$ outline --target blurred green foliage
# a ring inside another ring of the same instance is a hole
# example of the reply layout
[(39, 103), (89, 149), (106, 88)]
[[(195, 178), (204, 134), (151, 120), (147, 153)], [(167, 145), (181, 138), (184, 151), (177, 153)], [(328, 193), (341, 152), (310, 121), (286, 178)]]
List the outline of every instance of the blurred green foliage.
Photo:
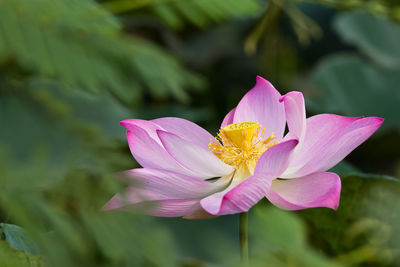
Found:
[(358, 174), (351, 174), (349, 175), (342, 175), (342, 192), (341, 196), (340, 207), (337, 212), (324, 209), (312, 209), (297, 212), (309, 223), (312, 234), (312, 241), (316, 247), (322, 249), (330, 255), (336, 256), (336, 260), (347, 265), (355, 265), (365, 263), (380, 265), (397, 265), (400, 259), (399, 249), (400, 232), (400, 228), (398, 224), (400, 206), (396, 203), (400, 190), (400, 185), (398, 179), (390, 177), (376, 175)]
[[(316, 90), (314, 98), (315, 109), (319, 104), (319, 110), (324, 110), (332, 112), (340, 112), (349, 116), (380, 116), (386, 119), (384, 127), (399, 128), (399, 122), (397, 114), (400, 114), (399, 104), (400, 100), (400, 95), (396, 87), (400, 82), (400, 60), (398, 46), (400, 42), (400, 25), (393, 22), (364, 13), (348, 13), (339, 15), (334, 22), (335, 29), (342, 38), (348, 43), (354, 45), (364, 54), (371, 59), (366, 59), (356, 54), (340, 54), (331, 56), (319, 64), (314, 75), (314, 84), (324, 90)], [(370, 35), (371, 31), (377, 34)]]
[(385, 118), (384, 128), (333, 169), (342, 176), (342, 195), (339, 210), (316, 209), (294, 212), (280, 211), (263, 200), (250, 212), (250, 260), (252, 266), (397, 266), (400, 262), (399, 193), (400, 160), (399, 123), (400, 46), (399, 3), (395, 1), (341, 1), (231, 0), (221, 1), (199, 0), (110, 0), (106, 1), (80, 0), (0, 0), (0, 266), (239, 266), (238, 216), (225, 216), (210, 220), (199, 221), (176, 218), (153, 218), (127, 211), (104, 212), (100, 208), (124, 186), (116, 177), (118, 172), (138, 166), (130, 154), (119, 121), (128, 118), (151, 119), (164, 116), (184, 117), (200, 124), (215, 134), (223, 117), (253, 84), (257, 74), (265, 76), (283, 93), (290, 90), (300, 90), (307, 96), (308, 116), (322, 112), (334, 112), (349, 116), (381, 116)]
[(376, 15), (383, 16), (399, 21), (400, 21), (400, 11), (399, 4), (397, 0), (299, 0), (303, 1), (323, 4), (328, 6), (342, 9), (347, 10), (362, 10)]
[(45, 77), (55, 77), (69, 87), (77, 88), (84, 88), (93, 92), (98, 92), (102, 89), (108, 89), (121, 100), (130, 103), (139, 99), (141, 90), (146, 86), (153, 95), (161, 97), (171, 94), (183, 101), (188, 100), (184, 87), (201, 88), (203, 82), (199, 76), (185, 69), (177, 58), (152, 43), (128, 35), (123, 33), (121, 24), (109, 12), (92, 1), (75, 1), (57, 0), (50, 4), (47, 0), (32, 1), (20, 0), (1, 0), (0, 5), (0, 24), (2, 31), (0, 49), (0, 60), (13, 60), (18, 67), (40, 74)]

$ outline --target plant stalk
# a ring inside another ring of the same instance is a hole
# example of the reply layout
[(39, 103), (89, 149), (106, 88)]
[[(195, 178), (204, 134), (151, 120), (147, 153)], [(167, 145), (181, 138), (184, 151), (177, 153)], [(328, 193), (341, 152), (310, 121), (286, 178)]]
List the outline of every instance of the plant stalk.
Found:
[(248, 245), (248, 212), (243, 212), (245, 213), (240, 213), (239, 222), (239, 226), (240, 244), (241, 254), (242, 266), (244, 267), (248, 267), (249, 265)]

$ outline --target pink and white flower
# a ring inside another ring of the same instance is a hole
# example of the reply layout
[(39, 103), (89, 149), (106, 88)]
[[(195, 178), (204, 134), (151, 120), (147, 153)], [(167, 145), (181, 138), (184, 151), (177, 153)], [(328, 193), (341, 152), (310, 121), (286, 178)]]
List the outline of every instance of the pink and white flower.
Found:
[[(161, 118), (149, 121), (136, 119), (125, 120), (120, 123), (127, 129), (127, 138), (132, 155), (143, 168), (126, 171), (124, 176), (133, 181), (124, 194), (115, 196), (106, 204), (106, 209), (118, 209), (127, 206), (141, 206), (151, 204), (148, 213), (155, 216), (172, 217), (198, 218), (246, 212), (261, 199), (265, 197), (275, 205), (283, 209), (294, 210), (316, 207), (338, 208), (341, 188), (341, 182), (338, 175), (327, 171), (343, 159), (353, 150), (371, 136), (382, 125), (383, 119), (378, 117), (354, 118), (330, 114), (322, 114), (306, 118), (303, 93), (294, 91), (283, 96), (265, 79), (257, 76), (257, 84), (241, 100), (237, 106), (226, 115), (216, 138), (199, 126), (189, 121), (179, 118)], [(284, 136), (286, 122), (290, 131)]]

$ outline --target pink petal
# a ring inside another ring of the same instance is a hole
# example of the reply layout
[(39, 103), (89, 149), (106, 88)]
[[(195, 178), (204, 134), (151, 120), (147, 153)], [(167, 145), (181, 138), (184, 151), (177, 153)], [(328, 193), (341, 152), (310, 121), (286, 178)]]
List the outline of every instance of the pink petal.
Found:
[(135, 208), (140, 210), (152, 216), (167, 217), (183, 217), (186, 219), (202, 219), (215, 218), (216, 216), (210, 214), (205, 211), (202, 208), (200, 204), (200, 199), (171, 199), (165, 198), (144, 200), (140, 201), (133, 202), (127, 201), (121, 195), (116, 195), (104, 206), (103, 210), (122, 210), (128, 208)]
[(235, 108), (231, 110), (225, 117), (220, 127), (222, 128), (233, 123), (235, 112), (236, 108)]
[(147, 214), (152, 216), (165, 217), (180, 217), (192, 214), (202, 207), (199, 205), (199, 199), (166, 199), (168, 200), (151, 201), (143, 204), (144, 207), (147, 207)]
[(125, 206), (137, 204), (143, 202), (157, 200), (164, 200), (169, 198), (169, 197), (159, 193), (146, 190), (146, 189), (134, 187), (135, 186), (129, 186), (123, 194), (117, 194), (112, 197), (110, 201), (105, 205), (103, 209), (106, 210), (121, 209), (125, 207)]
[(189, 142), (172, 133), (161, 131), (157, 131), (160, 139), (162, 142), (165, 148), (169, 153), (173, 157), (182, 165), (205, 178), (217, 177), (227, 175), (233, 171), (233, 167), (228, 165), (223, 162), (213, 154), (210, 150)]
[(124, 176), (128, 179), (130, 185), (124, 194), (115, 196), (105, 205), (104, 209), (108, 210), (113, 209), (122, 209), (128, 207), (142, 209), (147, 213), (154, 216), (170, 217), (183, 216), (190, 218), (205, 218), (211, 216), (203, 211), (199, 203), (201, 198), (224, 189), (228, 185), (230, 181), (226, 179), (213, 182), (204, 181), (196, 178), (168, 171), (153, 169), (141, 168), (124, 172)]
[(134, 184), (133, 186), (171, 198), (201, 198), (224, 189), (229, 181), (222, 183), (218, 181), (212, 182), (201, 180), (197, 178), (169, 171), (145, 168), (137, 168), (139, 169), (134, 169), (124, 172), (124, 175), (130, 179)]
[(297, 145), (299, 141), (295, 140), (289, 140), (280, 143), (270, 148), (265, 152), (261, 156), (258, 161), (256, 165), (254, 173), (256, 174), (267, 173), (273, 176), (273, 177), (277, 177), (281, 175), (285, 171), (288, 166), (290, 156)]
[(353, 150), (367, 139), (379, 128), (383, 121), (383, 119), (375, 117), (359, 118), (352, 118), (329, 114), (321, 114), (307, 119), (307, 127), (305, 136), (303, 141), (290, 162), (290, 166), (281, 177), (284, 178), (291, 178), (303, 176), (316, 172), (326, 171), (334, 166), (349, 154)]
[(103, 210), (109, 210), (120, 209), (123, 205), (123, 200), (122, 200), (120, 195), (118, 194), (116, 195), (115, 195), (107, 202), (103, 208)]
[[(149, 215), (153, 216), (164, 217), (174, 217), (189, 216), (197, 212), (201, 207), (199, 203), (200, 199), (170, 199), (150, 200), (132, 204), (128, 202), (128, 204), (121, 196), (117, 195), (103, 208), (106, 210), (119, 209), (134, 208), (142, 211)], [(201, 218), (201, 216), (197, 215), (197, 218)], [(205, 214), (202, 216), (206, 217)]]
[(163, 129), (160, 129), (165, 131), (173, 133), (178, 136), (190, 142), (208, 149), (208, 143), (215, 138), (211, 134), (201, 127), (194, 123), (184, 119), (172, 117), (168, 117), (164, 118), (161, 118), (153, 120), (152, 121)]
[(241, 100), (236, 108), (234, 118), (234, 122), (259, 122), (262, 126), (266, 128), (266, 136), (269, 136), (273, 131), (279, 141), (282, 137), (285, 129), (286, 120), (285, 122), (285, 112), (283, 103), (278, 102), (281, 96), (277, 90), (266, 80), (259, 76), (258, 75), (256, 86), (247, 93)]
[(208, 148), (208, 144), (213, 137), (206, 131), (195, 124), (185, 120), (177, 118), (162, 118), (152, 121), (133, 119), (122, 121), (121, 124), (128, 129), (127, 138), (132, 154), (139, 163), (146, 168), (159, 168), (174, 171), (193, 176), (202, 177), (204, 172), (198, 173), (184, 167), (173, 158), (165, 149), (158, 135), (157, 131), (167, 129), (180, 132), (176, 135), (184, 139), (188, 142), (194, 142), (193, 146), (201, 146), (202, 150), (207, 150), (211, 154)]
[(291, 138), (297, 138), (301, 144), (304, 137), (306, 129), (306, 115), (304, 99), (303, 94), (300, 92), (293, 91), (288, 93), (279, 100), (284, 103), (286, 118)]
[(274, 180), (272, 183), (271, 188), (266, 195), (269, 200), (275, 205), (283, 209), (292, 210), (296, 210), (317, 207), (327, 207), (335, 210), (338, 208), (341, 188), (341, 182), (339, 177), (337, 174), (328, 172), (318, 172), (300, 178), (284, 180)]
[(226, 190), (212, 195), (201, 200), (200, 203), (203, 209), (207, 212), (213, 215), (222, 215), (233, 214), (242, 212), (246, 212), (260, 200), (264, 197), (274, 177), (262, 174), (257, 176), (252, 176), (246, 179), (237, 185), (230, 186)]
[(260, 200), (265, 196), (271, 184), (271, 181), (284, 171), (288, 164), (289, 157), (299, 141), (295, 140), (290, 140), (276, 145), (267, 150), (260, 158), (255, 169), (254, 175), (237, 184), (237, 182), (234, 177), (232, 183), (228, 188), (221, 192), (212, 195), (201, 200), (201, 207), (209, 213), (215, 215), (221, 215), (238, 213), (247, 211)]
[(150, 137), (148, 133), (140, 127), (131, 125), (130, 127), (130, 131), (127, 131), (127, 137), (129, 146), (132, 154), (138, 163), (142, 166), (146, 168), (164, 169), (173, 171), (189, 175), (197, 176), (196, 174), (180, 165), (165, 149), (163, 146)]
[(153, 122), (145, 120), (137, 119), (130, 119), (122, 121), (119, 123), (129, 131), (134, 132), (138, 127), (145, 131), (148, 135), (158, 143), (161, 144), (161, 143), (156, 132), (156, 130), (162, 130), (162, 128), (158, 125)]
[(125, 127), (128, 131), (135, 128), (135, 127), (139, 127), (146, 131), (148, 135), (156, 141), (161, 144), (161, 143), (156, 132), (157, 130), (161, 130), (173, 133), (178, 136), (184, 139), (208, 149), (208, 145), (214, 137), (204, 129), (196, 124), (187, 120), (179, 118), (171, 117), (164, 117), (166, 118), (161, 118), (150, 121), (138, 119), (131, 119), (125, 120), (120, 122), (121, 125)]

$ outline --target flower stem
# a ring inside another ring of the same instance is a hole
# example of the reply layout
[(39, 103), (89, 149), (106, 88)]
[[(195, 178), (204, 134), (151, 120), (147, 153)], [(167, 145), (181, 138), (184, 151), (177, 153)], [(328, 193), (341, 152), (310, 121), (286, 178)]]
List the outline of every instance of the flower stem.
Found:
[(245, 213), (240, 213), (239, 222), (239, 228), (240, 242), (241, 254), (242, 266), (247, 267), (249, 266), (248, 246), (248, 212), (243, 212)]

